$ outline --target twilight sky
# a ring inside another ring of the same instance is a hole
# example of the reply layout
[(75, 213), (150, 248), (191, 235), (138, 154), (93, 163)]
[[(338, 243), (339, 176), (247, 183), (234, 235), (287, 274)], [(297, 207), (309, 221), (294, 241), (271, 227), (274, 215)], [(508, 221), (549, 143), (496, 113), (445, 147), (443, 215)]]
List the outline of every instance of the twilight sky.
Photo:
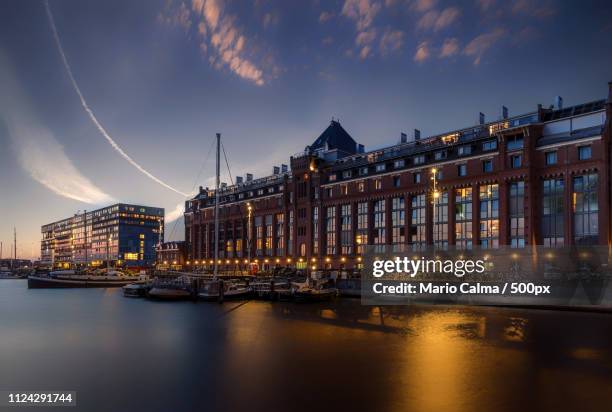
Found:
[[(72, 78), (58, 48), (44, 1), (3, 0), (0, 5), (0, 234), (5, 258), (9, 253), (13, 226), (17, 226), (19, 257), (39, 256), (40, 225), (116, 201), (164, 207), (168, 216), (185, 198), (176, 192), (190, 193), (198, 185), (213, 185), (214, 158), (210, 151), (215, 132), (222, 132), (233, 175), (253, 172), (259, 178), (313, 141), (335, 116), (366, 150), (396, 143), (401, 132), (419, 128), (425, 136), (475, 124), (480, 110), (490, 119), (497, 119), (502, 104), (509, 107), (511, 115), (535, 110), (537, 103), (549, 104), (560, 94), (567, 105), (607, 97), (607, 81), (612, 80), (612, 5), (611, 1), (477, 0), (458, 2), (438, 0), (331, 0), (327, 1), (239, 0), (108, 0), (104, 1), (50, 0), (49, 4)], [(166, 226), (175, 238), (183, 238), (181, 222)]]

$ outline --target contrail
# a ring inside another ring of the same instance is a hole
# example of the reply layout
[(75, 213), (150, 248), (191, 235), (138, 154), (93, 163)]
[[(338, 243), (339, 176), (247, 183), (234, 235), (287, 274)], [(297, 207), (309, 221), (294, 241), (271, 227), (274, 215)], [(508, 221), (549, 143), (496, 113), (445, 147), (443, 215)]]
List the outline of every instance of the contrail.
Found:
[(94, 124), (103, 136), (109, 143), (115, 151), (116, 151), (125, 159), (143, 174), (159, 184), (185, 197), (191, 196), (169, 185), (146, 170), (126, 153), (112, 138), (102, 126), (88, 105), (74, 77), (61, 43), (49, 5), (48, 0), (45, 0), (44, 3), (46, 8), (47, 14), (57, 47), (63, 61), (64, 65), (74, 89), (78, 96), (84, 109), (87, 113)]

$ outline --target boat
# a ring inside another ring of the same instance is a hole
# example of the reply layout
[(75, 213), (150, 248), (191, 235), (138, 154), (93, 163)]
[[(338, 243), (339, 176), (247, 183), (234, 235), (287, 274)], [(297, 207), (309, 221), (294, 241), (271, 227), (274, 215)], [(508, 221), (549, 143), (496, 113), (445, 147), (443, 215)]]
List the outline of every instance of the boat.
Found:
[(268, 281), (261, 281), (253, 283), (251, 285), (253, 291), (253, 295), (257, 298), (261, 299), (278, 300), (287, 300), (291, 298), (292, 293), (292, 289), (290, 283), (286, 281), (282, 280), (272, 280)]
[(182, 276), (175, 279), (169, 280), (159, 279), (155, 279), (147, 293), (148, 297), (153, 299), (168, 300), (180, 300), (192, 298), (192, 292), (190, 286), (189, 280), (186, 276)]
[(135, 283), (145, 283), (148, 278), (146, 275), (130, 275), (114, 269), (89, 271), (69, 270), (62, 270), (52, 271), (47, 274), (37, 274), (28, 276), (28, 289), (49, 288), (98, 288), (121, 287)]
[(223, 284), (223, 300), (236, 300), (247, 299), (251, 297), (254, 289), (252, 287), (242, 283), (227, 281), (217, 281), (213, 280), (213, 281), (203, 283), (198, 293), (198, 297), (203, 300), (212, 301), (221, 300), (220, 289)]
[(328, 300), (335, 298), (338, 294), (338, 288), (328, 286), (328, 282), (325, 280), (323, 281), (308, 279), (302, 283), (292, 283), (293, 289), (293, 296), (296, 301), (301, 302), (314, 302)]
[(148, 285), (144, 283), (133, 283), (122, 287), (124, 296), (129, 297), (145, 297), (149, 289)]

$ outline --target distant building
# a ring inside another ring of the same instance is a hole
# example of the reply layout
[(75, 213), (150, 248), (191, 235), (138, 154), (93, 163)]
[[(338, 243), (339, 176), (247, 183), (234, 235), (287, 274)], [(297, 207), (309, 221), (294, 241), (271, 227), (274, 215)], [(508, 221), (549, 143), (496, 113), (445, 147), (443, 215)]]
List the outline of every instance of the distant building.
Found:
[(360, 268), (365, 245), (405, 245), (415, 251), (430, 245), (436, 248), (497, 248), (502, 245), (519, 248), (541, 245), (548, 247), (579, 245), (612, 245), (611, 213), (612, 129), (612, 86), (610, 82), (607, 99), (564, 108), (560, 97), (549, 107), (538, 106), (536, 111), (510, 117), (505, 106), (499, 119), (487, 123), (481, 112), (476, 125), (425, 138), (417, 129), (410, 137), (403, 132), (391, 146), (365, 152), (337, 121), (333, 121), (319, 137), (302, 152), (291, 157), (289, 170), (258, 179), (248, 178), (220, 189), (219, 242), (215, 245), (214, 190), (203, 189), (185, 205), (185, 238), (188, 244), (188, 259), (210, 268), (217, 248), (222, 270), (251, 262), (263, 267), (288, 266), (337, 269)]
[(156, 245), (163, 239), (164, 209), (138, 205), (117, 204), (80, 214), (42, 226), (41, 263), (55, 267), (69, 267), (73, 264), (79, 266), (101, 266), (108, 262), (116, 266), (146, 267), (153, 266), (156, 258)]
[(157, 268), (163, 270), (171, 269), (178, 270), (182, 269), (187, 263), (187, 246), (185, 241), (173, 241), (171, 242), (166, 242), (161, 244), (156, 247), (157, 260), (156, 265)]
[(31, 260), (23, 259), (17, 259), (3, 258), (5, 259), (0, 259), (0, 268), (10, 268), (14, 269), (25, 268), (30, 268), (33, 266), (33, 262)]

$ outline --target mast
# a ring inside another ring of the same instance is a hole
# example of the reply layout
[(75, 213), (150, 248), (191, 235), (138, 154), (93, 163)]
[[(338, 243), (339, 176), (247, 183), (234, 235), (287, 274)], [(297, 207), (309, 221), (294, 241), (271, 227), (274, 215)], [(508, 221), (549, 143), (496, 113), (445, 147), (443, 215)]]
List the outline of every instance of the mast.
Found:
[(217, 132), (216, 137), (217, 142), (216, 153), (216, 169), (215, 192), (215, 207), (214, 212), (215, 218), (214, 237), (215, 235), (214, 268), (214, 277), (216, 280), (218, 273), (218, 264), (219, 244), (218, 246), (219, 238), (219, 221), (218, 210), (219, 202), (220, 172), (220, 144), (221, 134)]
[(88, 211), (84, 210), (84, 237), (85, 257), (85, 269), (87, 269), (88, 265), (88, 250), (87, 231), (87, 212)]
[(17, 252), (16, 231), (16, 227), (14, 227), (14, 262), (13, 260), (14, 264), (12, 265), (12, 269), (14, 265), (16, 265), (17, 256)]

